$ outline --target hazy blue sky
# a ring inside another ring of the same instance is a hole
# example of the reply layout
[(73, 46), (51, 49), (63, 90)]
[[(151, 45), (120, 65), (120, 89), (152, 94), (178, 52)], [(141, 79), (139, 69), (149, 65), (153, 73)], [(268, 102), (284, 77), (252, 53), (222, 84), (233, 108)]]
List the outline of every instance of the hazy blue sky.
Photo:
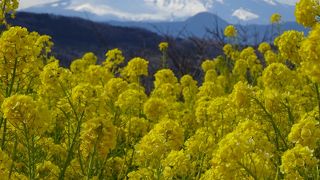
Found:
[[(20, 0), (20, 9), (22, 9), (38, 5), (50, 3), (48, 7), (60, 9), (58, 8), (60, 7), (66, 10), (70, 10), (80, 12), (88, 12), (100, 16), (116, 17), (123, 20), (136, 21), (154, 20), (157, 21), (167, 21), (182, 20), (192, 16), (201, 12), (212, 11), (218, 12), (214, 7), (224, 4), (229, 8), (224, 11), (225, 13), (229, 13), (241, 20), (247, 21), (260, 18), (261, 13), (253, 6), (258, 5), (265, 4), (269, 6), (273, 5), (277, 6), (276, 2), (284, 3), (293, 5), (297, 0), (241, 0), (241, 2), (238, 0)], [(239, 5), (239, 7), (230, 5), (230, 4)], [(225, 14), (223, 16), (227, 16), (230, 14)]]
[(54, 2), (57, 0), (20, 0), (20, 8), (24, 8), (36, 5), (42, 4), (43, 3)]
[[(55, 2), (58, 0), (20, 0), (20, 7), (21, 9), (32, 6), (37, 5), (43, 4), (46, 3)], [(289, 4), (293, 4), (299, 0), (278, 0), (276, 1)], [(96, 1), (97, 3), (101, 3), (103, 1)], [(145, 0), (140, 0), (142, 4)], [(72, 0), (75, 1), (82, 1), (80, 0)], [(108, 2), (108, 0), (103, 0), (106, 2)], [(120, 2), (123, 0), (117, 0)], [(89, 2), (93, 0), (88, 0)], [(196, 1), (198, 0), (194, 0)]]

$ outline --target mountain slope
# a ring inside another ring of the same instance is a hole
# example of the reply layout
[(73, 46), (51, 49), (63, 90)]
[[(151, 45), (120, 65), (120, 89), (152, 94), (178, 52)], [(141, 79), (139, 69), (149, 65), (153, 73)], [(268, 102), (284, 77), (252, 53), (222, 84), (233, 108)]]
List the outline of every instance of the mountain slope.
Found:
[(219, 17), (211, 13), (202, 12), (184, 21), (172, 22), (133, 22), (109, 21), (108, 23), (112, 25), (120, 26), (125, 27), (137, 27), (149, 30), (163, 35), (178, 36), (183, 36), (188, 35), (186, 36), (194, 35), (198, 37), (203, 37), (206, 33), (206, 28), (209, 27), (221, 27), (222, 29), (228, 25), (228, 22), (225, 21)]
[(10, 24), (22, 26), (27, 28), (31, 31), (36, 31), (42, 34), (46, 34), (51, 36), (55, 45), (54, 46), (54, 50), (55, 56), (62, 60), (63, 60), (63, 65), (69, 65), (71, 61), (82, 56), (86, 52), (90, 51), (95, 53), (102, 59), (107, 50), (117, 48), (124, 50), (128, 58), (136, 56), (152, 55), (152, 54), (157, 53), (157, 47), (162, 38), (158, 35), (149, 31), (137, 28), (120, 27), (116, 27), (105, 24), (98, 23), (78, 18), (73, 18), (53, 15), (43, 14), (22, 13), (18, 13), (15, 19), (9, 21)]
[[(184, 21), (176, 22), (152, 22), (148, 23), (142, 22), (132, 22), (110, 21), (107, 23), (118, 26), (127, 27), (137, 27), (147, 29), (156, 33), (173, 36), (186, 37), (195, 36), (201, 38), (210, 36), (207, 30), (219, 32), (221, 36), (224, 29), (229, 23), (225, 21), (218, 16), (211, 13), (200, 13)], [(243, 43), (255, 44), (257, 42), (268, 40), (270, 41), (271, 39), (272, 24), (236, 24), (237, 29), (238, 29), (240, 34), (246, 34), (247, 41)], [(307, 34), (308, 30), (295, 22), (285, 22), (280, 25), (282, 31), (287, 30), (294, 30), (306, 32)]]

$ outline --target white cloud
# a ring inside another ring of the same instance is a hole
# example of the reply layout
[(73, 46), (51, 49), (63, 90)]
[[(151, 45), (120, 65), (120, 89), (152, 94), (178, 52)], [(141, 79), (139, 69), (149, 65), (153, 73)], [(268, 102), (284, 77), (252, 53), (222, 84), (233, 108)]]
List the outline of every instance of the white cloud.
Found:
[(215, 0), (218, 2), (222, 4), (224, 4), (224, 0)]
[(186, 11), (192, 14), (200, 12), (205, 11), (213, 5), (213, 0), (144, 0), (145, 4), (149, 6), (157, 9), (161, 11), (170, 11), (177, 14), (186, 12)]
[(86, 3), (74, 3), (67, 9), (72, 9), (78, 11), (84, 11), (92, 13), (101, 16), (109, 15), (116, 16), (122, 19), (127, 20), (139, 21), (146, 20), (150, 20), (163, 21), (172, 19), (174, 16), (174, 19), (180, 18), (181, 19), (192, 16), (196, 14), (207, 10), (212, 7), (214, 0), (141, 0), (145, 5), (143, 9), (139, 13), (135, 12), (130, 12), (111, 6), (100, 4), (98, 4), (86, 1)]
[(119, 10), (120, 9), (115, 9), (115, 8), (103, 5), (104, 6), (91, 5), (93, 4), (85, 3), (87, 4), (83, 4), (72, 6), (71, 6), (67, 9), (72, 9), (76, 11), (84, 11), (96, 14), (96, 15), (103, 16), (108, 15), (115, 16), (119, 18), (124, 20), (135, 21), (151, 20), (164, 21), (171, 17), (169, 17), (167, 14), (163, 14), (153, 13), (154, 14), (147, 13), (138, 13), (140, 14), (131, 13)]
[(295, 5), (297, 1), (298, 2), (300, 0), (275, 0), (279, 2), (279, 3), (291, 5)]
[[(197, 10), (210, 8), (213, 6), (214, 2), (222, 3), (226, 0), (139, 0), (142, 2), (140, 3), (148, 2), (162, 8), (167, 7), (171, 8), (175, 10), (181, 8), (186, 7), (186, 9), (191, 9), (191, 6), (195, 6), (192, 10), (199, 9)], [(20, 5), (19, 9), (23, 9), (31, 7), (36, 5), (40, 5), (59, 1), (60, 0), (20, 0)], [(271, 3), (278, 2), (284, 4), (294, 5), (298, 0), (262, 0)], [(108, 4), (110, 0), (89, 0), (91, 1), (86, 0), (85, 2), (88, 3), (89, 2), (96, 5), (100, 4)], [(84, 2), (83, 0), (71, 0), (71, 1), (76, 3), (80, 2)]]
[[(112, 10), (113, 9), (107, 6), (95, 6), (88, 3), (84, 4), (83, 4), (71, 6), (66, 9), (71, 9), (77, 11), (85, 11), (94, 13), (94, 14), (102, 16), (105, 15), (109, 14), (111, 12), (108, 10)], [(118, 15), (120, 15), (119, 13)]]
[(259, 18), (259, 16), (258, 15), (251, 12), (241, 7), (241, 8), (238, 9), (233, 12), (232, 16), (234, 16), (241, 20), (247, 21)]
[(265, 2), (271, 5), (278, 5), (273, 1), (275, 0), (264, 0)]
[[(22, 9), (37, 5), (40, 5), (48, 3), (54, 3), (50, 5), (58, 8), (58, 5), (56, 2), (66, 1), (70, 1), (72, 5), (68, 5), (67, 8), (72, 9), (78, 11), (84, 11), (96, 14), (102, 16), (110, 15), (111, 16), (116, 16), (124, 20), (131, 20), (135, 21), (146, 20), (160, 20), (185, 19), (198, 13), (206, 11), (210, 11), (217, 3), (227, 3), (232, 0), (20, 0), (20, 9)], [(258, 15), (253, 13), (248, 10), (243, 8), (239, 8), (233, 12), (232, 16), (245, 21), (259, 18)], [(258, 0), (260, 1), (264, 1), (270, 4), (274, 5), (278, 3), (293, 4), (298, 0)], [(62, 6), (64, 8), (67, 6)], [(61, 6), (60, 2), (59, 6)]]
[(213, 5), (214, 0), (144, 0), (145, 4), (156, 11), (154, 12), (156, 13), (163, 18), (164, 17), (169, 17), (182, 18), (189, 17), (201, 12), (208, 11)]
[(59, 5), (59, 3), (54, 3), (50, 6), (54, 7), (58, 7)]
[(20, 0), (19, 5), (19, 9), (23, 9), (38, 5), (40, 5), (48, 3), (57, 2), (57, 0)]

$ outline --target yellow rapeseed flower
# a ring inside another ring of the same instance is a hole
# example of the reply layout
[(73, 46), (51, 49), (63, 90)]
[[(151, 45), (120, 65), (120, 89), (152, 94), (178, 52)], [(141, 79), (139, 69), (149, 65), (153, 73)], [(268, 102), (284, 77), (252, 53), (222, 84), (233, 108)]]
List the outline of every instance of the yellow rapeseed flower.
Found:
[(159, 44), (159, 50), (162, 52), (168, 51), (167, 50), (169, 46), (168, 42), (162, 42), (160, 43)]
[(295, 13), (296, 21), (304, 26), (309, 27), (311, 27), (316, 24), (317, 20), (316, 21), (316, 17), (320, 15), (320, 8), (319, 1), (317, 0), (300, 0), (296, 5)]
[(236, 28), (232, 25), (228, 25), (225, 29), (224, 31), (224, 35), (227, 37), (236, 37), (237, 36), (237, 32)]
[(281, 19), (281, 15), (279, 13), (275, 13), (271, 15), (273, 16), (270, 17), (270, 21), (272, 24), (276, 24), (280, 23)]

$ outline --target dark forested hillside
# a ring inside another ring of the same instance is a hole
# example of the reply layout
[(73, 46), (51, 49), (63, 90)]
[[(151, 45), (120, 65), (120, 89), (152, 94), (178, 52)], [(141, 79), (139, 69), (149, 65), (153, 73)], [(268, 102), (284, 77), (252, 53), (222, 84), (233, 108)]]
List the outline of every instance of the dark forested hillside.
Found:
[(69, 66), (72, 60), (79, 58), (86, 52), (94, 52), (99, 58), (99, 63), (105, 59), (105, 54), (109, 49), (118, 48), (122, 50), (127, 60), (138, 56), (146, 59), (150, 61), (150, 73), (153, 74), (159, 67), (162, 54), (158, 49), (158, 45), (161, 41), (165, 41), (169, 42), (168, 59), (169, 66), (180, 76), (187, 73), (199, 76), (201, 62), (206, 59), (211, 59), (221, 54), (222, 44), (213, 39), (203, 39), (195, 37), (187, 37), (183, 39), (166, 35), (162, 36), (145, 29), (130, 27), (120, 27), (91, 21), (75, 17), (68, 17), (45, 14), (37, 14), (21, 12), (17, 14), (15, 19), (9, 21), (10, 24), (26, 27), (30, 31), (36, 31), (42, 34), (46, 34), (51, 36), (54, 43), (53, 51), (53, 55), (58, 58), (63, 66)]
[[(186, 21), (186, 24), (182, 24), (175, 26), (169, 23), (165, 23), (158, 27), (160, 31), (167, 32), (165, 29), (168, 28), (168, 33), (161, 33), (162, 35), (156, 33), (146, 26), (139, 26), (133, 25), (129, 22), (115, 23), (108, 24), (95, 22), (75, 17), (69, 17), (46, 14), (39, 14), (23, 12), (18, 12), (15, 19), (10, 19), (9, 24), (26, 27), (31, 31), (36, 31), (42, 34), (46, 34), (51, 36), (54, 43), (53, 51), (53, 55), (60, 60), (62, 65), (67, 66), (75, 59), (80, 57), (86, 52), (94, 52), (99, 58), (100, 62), (104, 59), (106, 51), (117, 47), (123, 51), (127, 59), (138, 56), (145, 58), (152, 62), (151, 69), (155, 70), (158, 67), (157, 62), (160, 58), (161, 54), (158, 50), (158, 43), (162, 41), (169, 41), (170, 45), (168, 53), (168, 60), (171, 68), (181, 74), (188, 72), (193, 74), (199, 70), (199, 65), (203, 60), (213, 58), (222, 53), (221, 49), (225, 41), (223, 34), (223, 29), (227, 23), (215, 15), (208, 13), (199, 14)], [(257, 26), (253, 25), (241, 26), (238, 25), (239, 33), (241, 40), (245, 47), (248, 43), (256, 45), (260, 42), (267, 40), (271, 40), (274, 38), (264, 38), (270, 36), (271, 26), (264, 25)], [(281, 29), (297, 29), (307, 32), (307, 29), (301, 28), (294, 23), (285, 23)], [(196, 33), (187, 29), (183, 32), (184, 26), (186, 29), (188, 22), (191, 27), (199, 30), (204, 35), (199, 37)], [(170, 28), (184, 34), (183, 39), (178, 38), (169, 32)], [(204, 27), (205, 22), (211, 22), (212, 27)], [(249, 34), (257, 35), (258, 37)]]
[(91, 51), (98, 55), (101, 60), (108, 49), (118, 48), (124, 50), (127, 57), (140, 56), (148, 57), (152, 56), (156, 53), (158, 53), (157, 48), (158, 44), (161, 40), (160, 36), (149, 31), (137, 28), (117, 27), (109, 25), (97, 23), (79, 18), (66, 17), (46, 14), (34, 14), (21, 12), (17, 14), (16, 18), (10, 21), (11, 24), (26, 27), (31, 31), (36, 31), (42, 34), (46, 34), (51, 36), (55, 45), (53, 51), (56, 57), (62, 60), (62, 65), (67, 65), (75, 58), (79, 57), (86, 52)]

